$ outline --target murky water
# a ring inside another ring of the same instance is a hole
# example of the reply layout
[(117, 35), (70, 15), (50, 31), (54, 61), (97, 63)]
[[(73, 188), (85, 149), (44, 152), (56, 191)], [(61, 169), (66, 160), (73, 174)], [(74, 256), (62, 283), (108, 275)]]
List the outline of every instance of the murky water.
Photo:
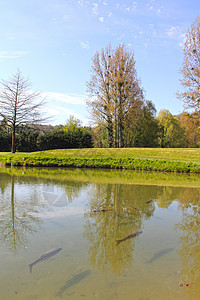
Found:
[[(149, 185), (148, 179), (145, 178), (144, 184), (136, 184), (134, 179), (129, 180), (126, 171), (119, 175), (128, 180), (120, 183), (119, 177), (113, 175), (112, 181), (106, 179), (102, 171), (95, 171), (97, 176), (93, 179), (90, 173), (81, 171), (81, 176), (75, 177), (77, 170), (63, 171), (54, 170), (36, 175), (35, 171), (2, 169), (0, 175), (0, 280), (1, 300), (18, 299), (23, 300), (82, 299), (154, 299), (200, 299), (200, 188), (186, 186), (177, 187), (167, 186)], [(44, 257), (32, 267), (32, 274), (28, 266), (44, 253), (55, 248), (62, 248), (62, 250), (48, 258)], [(141, 234), (129, 236), (141, 230)]]

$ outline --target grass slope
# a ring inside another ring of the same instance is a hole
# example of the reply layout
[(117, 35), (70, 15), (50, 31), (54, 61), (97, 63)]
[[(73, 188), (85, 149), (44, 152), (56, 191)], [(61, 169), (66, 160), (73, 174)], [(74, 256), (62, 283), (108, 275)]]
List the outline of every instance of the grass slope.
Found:
[(107, 149), (109, 148), (93, 148), (91, 149), (78, 149), (52, 150), (29, 153), (17, 153), (13, 154), (7, 153), (0, 153), (0, 161), (6, 165), (44, 166), (73, 167), (105, 168), (112, 169), (126, 169), (141, 170), (158, 171), (177, 172), (196, 173), (200, 173), (200, 149), (188, 148), (126, 148), (117, 149), (115, 148)]

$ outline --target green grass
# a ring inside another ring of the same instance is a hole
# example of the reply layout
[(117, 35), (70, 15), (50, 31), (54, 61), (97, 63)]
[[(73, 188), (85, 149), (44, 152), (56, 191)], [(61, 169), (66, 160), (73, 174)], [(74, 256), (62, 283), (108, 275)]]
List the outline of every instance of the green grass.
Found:
[(56, 150), (28, 153), (17, 153), (13, 154), (7, 153), (0, 153), (0, 161), (6, 165), (21, 166), (23, 165), (28, 166), (54, 166), (63, 167), (96, 168), (119, 169), (144, 170), (149, 171), (181, 172), (188, 173), (200, 173), (200, 149), (192, 148), (163, 148), (165, 149), (157, 148), (126, 148), (118, 149), (114, 148), (110, 149), (106, 148), (102, 149), (98, 148), (94, 148), (90, 149), (76, 149)]

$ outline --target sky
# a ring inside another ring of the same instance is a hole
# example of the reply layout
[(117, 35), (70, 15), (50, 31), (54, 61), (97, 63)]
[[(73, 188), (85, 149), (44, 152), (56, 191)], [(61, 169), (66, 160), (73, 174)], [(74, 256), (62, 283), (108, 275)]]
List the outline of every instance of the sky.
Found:
[(166, 109), (175, 115), (180, 113), (184, 110), (183, 103), (176, 96), (177, 91), (181, 89), (180, 82), (181, 77), (180, 70), (183, 60), (183, 49), (185, 35), (197, 16), (200, 16), (200, 0), (194, 0), (95, 0), (0, 0), (0, 79), (8, 80), (20, 69), (24, 77), (30, 80), (33, 90), (39, 91), (46, 99), (45, 113), (51, 117), (48, 123), (54, 125), (65, 124), (71, 115), (80, 120), (83, 125), (89, 125), (90, 118), (86, 102), (86, 82), (90, 79), (92, 60), (95, 52), (105, 48), (110, 42), (113, 48), (123, 43), (134, 55), (138, 77), (145, 92), (145, 98), (152, 101), (158, 113), (162, 109)]

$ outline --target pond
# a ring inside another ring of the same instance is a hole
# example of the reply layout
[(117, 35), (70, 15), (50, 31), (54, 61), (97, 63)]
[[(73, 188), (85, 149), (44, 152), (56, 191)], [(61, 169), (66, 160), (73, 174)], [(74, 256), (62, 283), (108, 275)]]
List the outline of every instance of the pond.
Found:
[(80, 299), (182, 299), (200, 299), (200, 197), (199, 178), (186, 175), (158, 174), (124, 171), (104, 171), (52, 169), (18, 169), (0, 168), (0, 280), (1, 300), (18, 299), (23, 300)]

